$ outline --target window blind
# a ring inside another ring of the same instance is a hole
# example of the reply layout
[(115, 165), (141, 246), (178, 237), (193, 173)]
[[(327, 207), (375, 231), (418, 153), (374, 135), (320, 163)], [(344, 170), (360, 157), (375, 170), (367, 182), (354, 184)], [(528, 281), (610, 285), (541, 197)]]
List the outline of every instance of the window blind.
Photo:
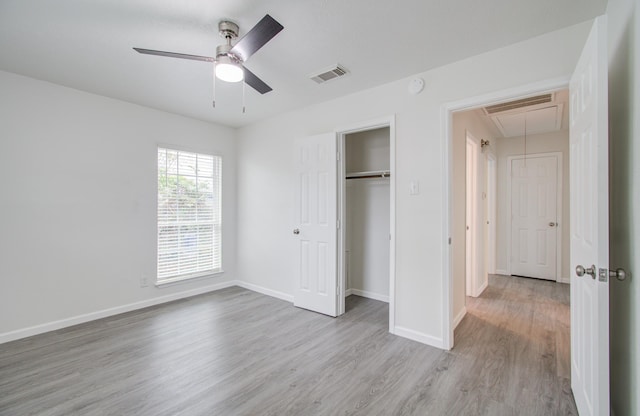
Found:
[(157, 283), (163, 283), (211, 274), (222, 270), (221, 240), (221, 169), (222, 161), (219, 156), (187, 152), (163, 148), (158, 148), (158, 159), (157, 266)]

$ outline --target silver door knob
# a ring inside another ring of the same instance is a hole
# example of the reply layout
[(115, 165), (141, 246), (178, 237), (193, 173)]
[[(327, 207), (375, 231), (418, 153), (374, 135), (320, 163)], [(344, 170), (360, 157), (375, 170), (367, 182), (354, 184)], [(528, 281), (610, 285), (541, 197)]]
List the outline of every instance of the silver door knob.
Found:
[(294, 229), (293, 232), (293, 234), (297, 235), (300, 234), (300, 230), (298, 229)]
[(595, 279), (596, 272), (595, 265), (593, 265), (589, 268), (585, 269), (582, 265), (578, 265), (577, 267), (576, 265), (576, 272), (577, 276), (581, 277), (585, 275), (586, 274), (591, 275), (592, 278)]
[(614, 277), (618, 280), (620, 281), (624, 281), (626, 278), (626, 273), (624, 269), (620, 268), (619, 268), (615, 270), (609, 270), (609, 275), (610, 277)]
[(558, 224), (554, 222), (549, 222), (549, 226), (552, 227), (556, 226)]

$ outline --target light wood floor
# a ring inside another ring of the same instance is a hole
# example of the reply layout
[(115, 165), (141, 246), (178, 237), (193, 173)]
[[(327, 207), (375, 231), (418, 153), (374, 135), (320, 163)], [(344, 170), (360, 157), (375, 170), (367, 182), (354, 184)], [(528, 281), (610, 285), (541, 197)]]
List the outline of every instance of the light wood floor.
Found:
[(577, 415), (569, 387), (569, 286), (530, 279), (492, 276), (489, 287), (479, 299), (468, 299), (468, 313), (456, 331), (456, 347), (449, 353), (387, 333), (388, 309), (387, 304), (354, 296), (348, 298), (346, 315), (334, 319), (295, 308), (291, 304), (239, 288), (228, 289), (0, 345), (0, 415), (454, 415)]

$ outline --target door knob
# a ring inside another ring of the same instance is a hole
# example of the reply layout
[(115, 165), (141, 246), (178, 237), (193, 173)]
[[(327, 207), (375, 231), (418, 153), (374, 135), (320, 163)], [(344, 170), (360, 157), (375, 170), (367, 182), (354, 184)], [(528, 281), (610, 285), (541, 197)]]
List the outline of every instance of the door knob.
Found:
[(591, 275), (592, 278), (595, 279), (596, 272), (595, 265), (593, 265), (589, 268), (585, 269), (582, 265), (578, 265), (577, 267), (576, 265), (576, 272), (577, 276), (581, 277), (585, 275), (586, 274)]
[(294, 229), (293, 232), (293, 234), (297, 235), (300, 234), (300, 230), (298, 229)]
[(609, 275), (610, 277), (614, 277), (618, 280), (620, 281), (624, 281), (626, 278), (626, 273), (624, 269), (620, 268), (619, 268), (615, 270), (609, 270)]
[(558, 224), (554, 222), (549, 222), (549, 226), (552, 227), (556, 226)]

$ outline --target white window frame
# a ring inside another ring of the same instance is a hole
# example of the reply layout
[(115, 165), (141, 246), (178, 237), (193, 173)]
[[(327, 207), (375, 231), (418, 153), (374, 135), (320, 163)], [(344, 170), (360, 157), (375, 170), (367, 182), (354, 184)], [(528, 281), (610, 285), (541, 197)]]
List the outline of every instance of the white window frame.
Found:
[[(157, 177), (156, 232), (157, 241), (156, 274), (156, 287), (188, 280), (211, 276), (223, 272), (222, 261), (222, 156), (208, 152), (188, 150), (160, 144), (157, 148), (156, 157)], [(185, 178), (191, 182), (195, 182), (196, 192), (201, 181), (209, 181), (212, 185), (210, 218), (199, 219), (199, 213), (203, 212), (199, 205), (191, 215), (192, 219), (181, 217), (179, 203), (177, 203), (175, 219), (161, 209), (162, 198), (160, 182), (163, 174), (166, 181), (170, 176), (175, 178), (176, 190), (181, 178)], [(193, 254), (200, 252), (197, 245), (202, 235), (198, 229), (196, 240), (196, 249), (192, 250), (188, 258), (180, 248), (180, 232), (183, 227), (199, 227), (211, 225), (211, 233), (204, 234), (205, 238), (210, 238), (211, 254), (207, 255)], [(166, 233), (164, 243), (160, 234), (163, 227), (178, 227), (175, 245), (167, 250), (177, 250), (178, 257), (173, 264), (178, 270), (174, 273), (168, 273), (165, 266), (172, 262), (161, 263), (161, 257), (168, 252), (161, 247), (166, 247)], [(175, 153), (177, 157), (174, 171), (169, 172), (168, 165), (162, 170), (160, 163), (161, 152)], [(189, 172), (180, 169), (180, 157), (197, 161), (195, 167)], [(197, 164), (202, 159), (211, 159), (210, 176), (205, 173), (208, 169), (199, 169)], [(182, 260), (190, 259), (191, 267), (182, 268)]]

